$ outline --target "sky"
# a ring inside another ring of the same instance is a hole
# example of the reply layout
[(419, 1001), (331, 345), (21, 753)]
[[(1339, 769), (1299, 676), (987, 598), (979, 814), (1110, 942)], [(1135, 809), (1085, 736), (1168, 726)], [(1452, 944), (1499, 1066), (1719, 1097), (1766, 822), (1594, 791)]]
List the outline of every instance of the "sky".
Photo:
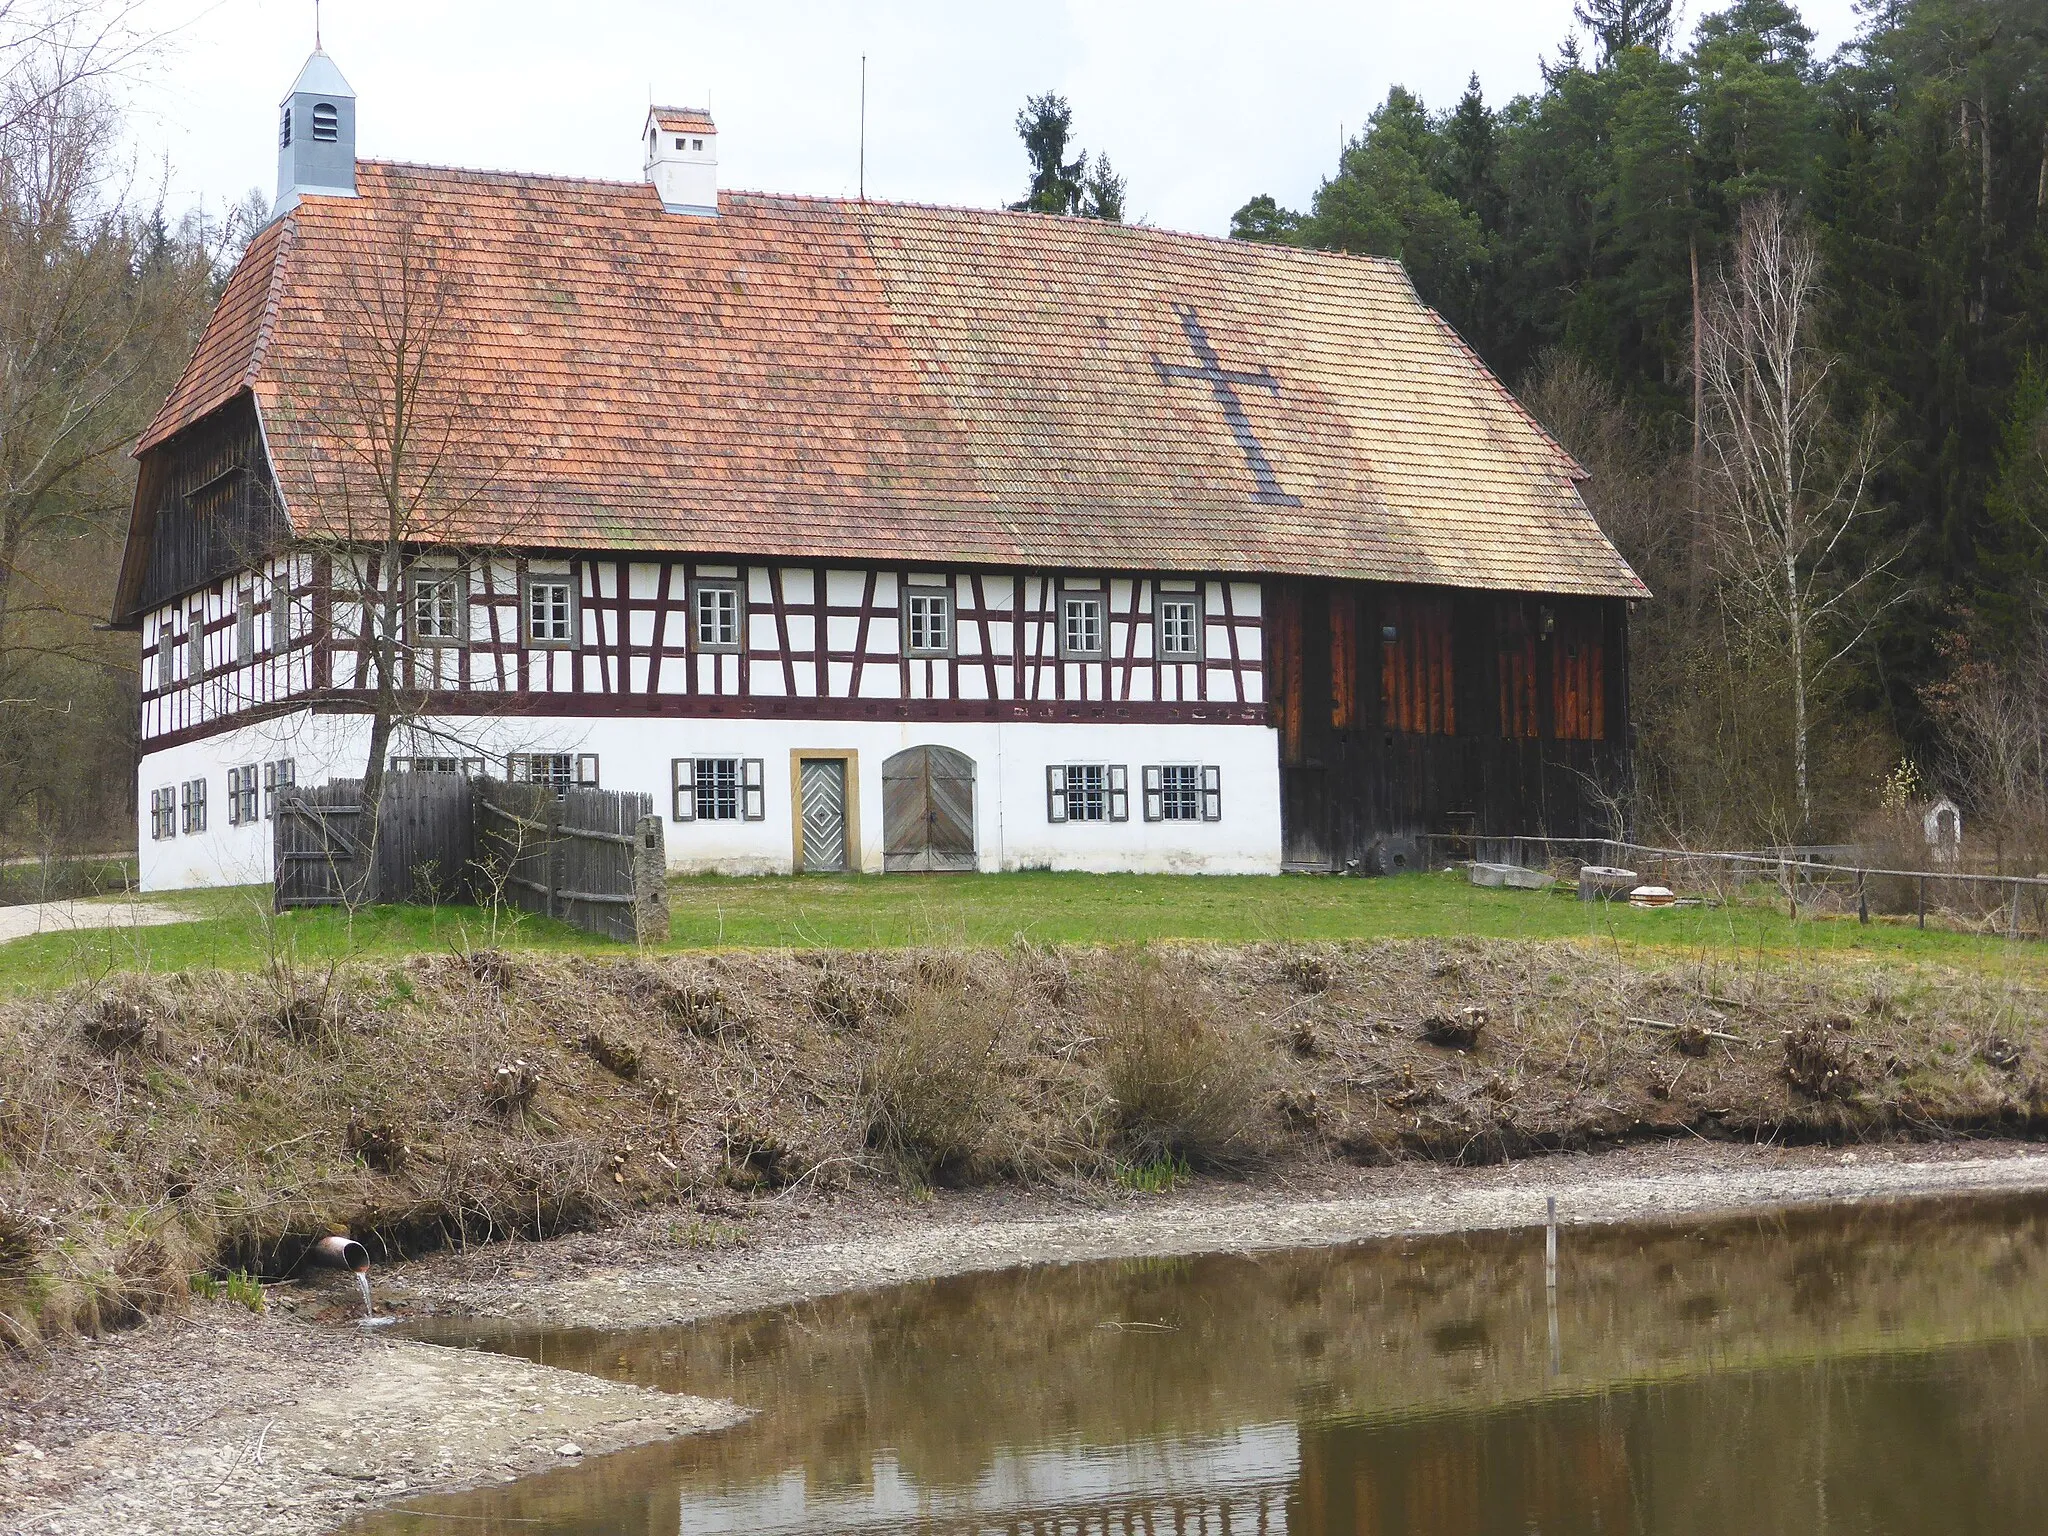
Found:
[[(1022, 196), (1027, 170), (1013, 121), (1027, 94), (1056, 89), (1073, 104), (1076, 148), (1106, 153), (1128, 181), (1127, 214), (1166, 227), (1221, 235), (1233, 210), (1261, 191), (1301, 208), (1334, 164), (1339, 145), (1398, 82), (1435, 107), (1452, 105), (1473, 72), (1495, 105), (1539, 85), (1539, 65), (1572, 30), (1572, 0), (1035, 0), (1030, 5), (968, 0), (324, 0), (323, 42), (358, 94), (359, 155), (436, 164), (638, 180), (641, 130), (648, 101), (710, 106), (718, 124), (722, 187), (829, 195), (853, 194), (860, 174), (861, 57), (867, 55), (866, 192), (876, 198), (992, 207)], [(166, 177), (171, 207), (220, 211), (254, 186), (275, 195), (275, 110), (313, 43), (313, 0), (144, 0), (144, 20), (169, 32), (130, 89), (130, 137), (143, 172)], [(1807, 0), (1802, 8), (1825, 53), (1854, 33), (1853, 0)]]

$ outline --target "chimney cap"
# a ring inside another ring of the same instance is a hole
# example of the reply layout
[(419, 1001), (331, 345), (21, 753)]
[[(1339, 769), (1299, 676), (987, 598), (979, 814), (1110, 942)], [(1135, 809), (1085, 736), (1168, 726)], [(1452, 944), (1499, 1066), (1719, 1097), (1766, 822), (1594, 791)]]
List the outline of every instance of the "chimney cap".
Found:
[(707, 109), (693, 107), (656, 105), (649, 108), (649, 120), (663, 132), (701, 133), (709, 134), (717, 132), (712, 116)]
[(353, 99), (356, 95), (330, 56), (323, 50), (315, 50), (308, 58), (297, 78), (281, 100), (281, 105), (300, 94)]

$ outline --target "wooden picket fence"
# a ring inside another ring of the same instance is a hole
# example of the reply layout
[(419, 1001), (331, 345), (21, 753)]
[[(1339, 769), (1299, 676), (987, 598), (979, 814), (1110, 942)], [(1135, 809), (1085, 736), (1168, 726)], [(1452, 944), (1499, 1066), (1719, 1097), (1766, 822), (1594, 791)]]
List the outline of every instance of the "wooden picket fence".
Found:
[[(661, 901), (658, 886), (663, 859), (650, 796), (573, 787), (559, 793), (545, 785), (516, 784), (452, 774), (398, 773), (385, 780), (371, 874), (361, 879), (365, 849), (360, 780), (341, 780), (281, 792), (274, 827), (275, 906), (280, 910), (363, 902), (507, 904), (630, 943)], [(636, 843), (645, 837), (649, 847), (636, 859)]]

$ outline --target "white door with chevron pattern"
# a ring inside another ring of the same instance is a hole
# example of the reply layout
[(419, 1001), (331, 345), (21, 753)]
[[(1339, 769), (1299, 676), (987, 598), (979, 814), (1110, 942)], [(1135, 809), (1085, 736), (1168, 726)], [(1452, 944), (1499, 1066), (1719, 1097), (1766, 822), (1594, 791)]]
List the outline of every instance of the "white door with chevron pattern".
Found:
[(836, 873), (848, 870), (847, 801), (846, 762), (837, 758), (801, 758), (799, 770), (803, 873)]

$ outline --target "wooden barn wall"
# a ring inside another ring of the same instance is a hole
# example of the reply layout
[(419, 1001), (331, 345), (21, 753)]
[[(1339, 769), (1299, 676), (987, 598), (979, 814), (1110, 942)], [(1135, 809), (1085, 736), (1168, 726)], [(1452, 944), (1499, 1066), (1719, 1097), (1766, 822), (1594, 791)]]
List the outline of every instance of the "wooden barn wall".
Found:
[(134, 609), (147, 610), (245, 569), (258, 567), (291, 537), (288, 523), (277, 500), (254, 408), (245, 396), (150, 452), (145, 482), (154, 494), (148, 559)]
[(1407, 588), (1359, 583), (1284, 581), (1269, 587), (1269, 713), (1279, 732), (1286, 862), (1305, 868), (1340, 868), (1367, 861), (1374, 842), (1390, 834), (1470, 831), (1482, 834), (1598, 835), (1610, 831), (1597, 786), (1617, 795), (1627, 787), (1626, 605), (1620, 601)]

